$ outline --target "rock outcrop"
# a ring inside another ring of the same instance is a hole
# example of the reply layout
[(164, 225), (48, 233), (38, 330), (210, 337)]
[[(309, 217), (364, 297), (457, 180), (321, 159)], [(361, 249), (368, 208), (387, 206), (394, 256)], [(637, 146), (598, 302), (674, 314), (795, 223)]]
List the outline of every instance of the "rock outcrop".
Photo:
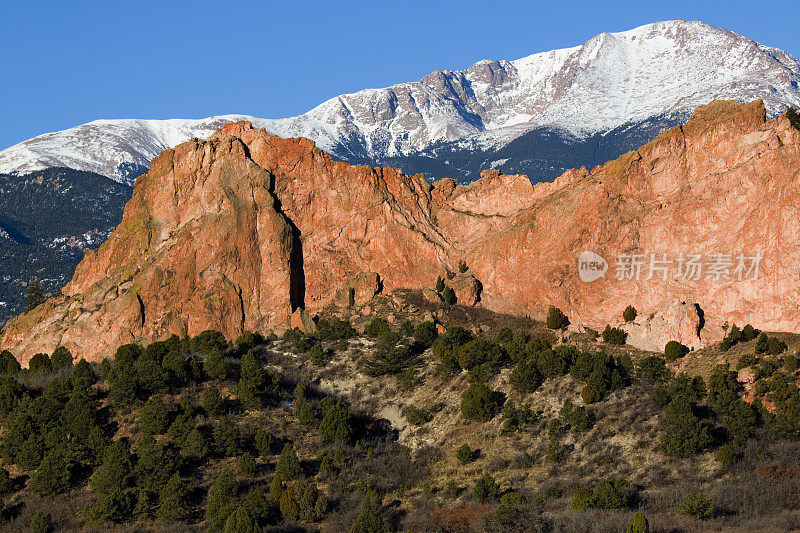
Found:
[(347, 307), (351, 305), (360, 305), (366, 303), (382, 290), (379, 274), (374, 273), (361, 272), (354, 276), (342, 285), (337, 292), (334, 300), (336, 305), (340, 307)]
[(160, 338), (170, 334), (193, 334), (213, 326), (232, 338), (244, 329), (259, 330), (274, 324), (287, 324), (293, 307), (293, 294), (302, 283), (302, 266), (296, 258), (300, 245), (273, 192), (274, 177), (247, 157), (247, 147), (239, 139), (228, 137), (185, 143), (154, 158), (151, 172), (137, 179), (132, 198), (126, 206), (123, 220), (97, 252), (89, 251), (60, 295), (9, 323), (3, 332), (3, 344), (22, 350), (23, 358), (58, 343), (88, 358), (97, 358), (121, 343)]
[(621, 327), (628, 334), (626, 342), (640, 348), (655, 351), (663, 351), (669, 341), (674, 340), (691, 349), (697, 349), (703, 345), (703, 340), (700, 335), (705, 325), (704, 319), (697, 305), (690, 302), (675, 301), (663, 303), (653, 312), (646, 316), (638, 316), (634, 322), (625, 324)]
[(480, 282), (469, 272), (457, 273), (452, 279), (446, 281), (447, 285), (452, 288), (456, 296), (457, 303), (467, 306), (474, 306), (478, 304), (480, 300), (480, 295), (482, 287)]
[(316, 332), (317, 328), (313, 318), (306, 313), (304, 309), (298, 308), (291, 314), (289, 328), (296, 328), (307, 334), (312, 334)]
[[(248, 122), (229, 123), (208, 140), (194, 139), (156, 157), (149, 173), (137, 179), (122, 222), (97, 253), (89, 252), (59, 296), (11, 321), (3, 330), (0, 344), (26, 362), (34, 353), (64, 345), (89, 360), (107, 356), (117, 344), (216, 329), (233, 338), (243, 329), (287, 328), (296, 309), (312, 314), (337, 298), (337, 293), (360, 273), (373, 273), (383, 292), (433, 287), (437, 277), (465, 262), (470, 267), (463, 298), (495, 310), (543, 318), (549, 304), (561, 308), (574, 322), (600, 329), (615, 320), (627, 305), (634, 305), (643, 319), (641, 343), (658, 350), (671, 338), (696, 347), (722, 336), (721, 323), (750, 323), (763, 330), (800, 330), (800, 206), (800, 135), (783, 116), (767, 121), (763, 104), (720, 101), (698, 108), (688, 123), (665, 132), (640, 149), (592, 170), (571, 170), (552, 183), (531, 186), (526, 178), (490, 172), (469, 187), (445, 179), (431, 185), (421, 176), (405, 176), (397, 169), (349, 165), (334, 161), (307, 139), (282, 139), (252, 128)], [(577, 257), (588, 249), (609, 261), (607, 274), (589, 283), (580, 280)], [(757, 278), (736, 270), (738, 255), (762, 257)], [(700, 255), (705, 269), (697, 277), (680, 275), (691, 255)], [(633, 253), (640, 270), (622, 268)], [(375, 287), (367, 278), (356, 284), (371, 292)], [(728, 270), (720, 274), (721, 258), (730, 261)], [(651, 260), (658, 269), (648, 276)]]

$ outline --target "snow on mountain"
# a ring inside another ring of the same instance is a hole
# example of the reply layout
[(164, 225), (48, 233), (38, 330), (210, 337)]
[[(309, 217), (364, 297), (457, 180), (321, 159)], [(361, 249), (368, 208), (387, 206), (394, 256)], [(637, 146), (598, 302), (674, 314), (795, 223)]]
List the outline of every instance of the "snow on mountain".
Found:
[(52, 167), (65, 167), (93, 172), (125, 182), (124, 166), (137, 165), (148, 167), (153, 156), (193, 137), (207, 137), (228, 120), (249, 120), (253, 117), (229, 115), (198, 120), (173, 119), (169, 120), (98, 120), (62, 131), (44, 134), (20, 143), (0, 152), (0, 172), (25, 172)]
[(752, 100), (762, 98), (770, 114), (781, 112), (789, 105), (800, 106), (800, 61), (783, 51), (765, 46), (733, 32), (700, 22), (670, 21), (653, 23), (624, 32), (599, 34), (580, 46), (531, 55), (514, 61), (484, 60), (460, 71), (435, 71), (419, 81), (336, 96), (302, 115), (283, 119), (263, 119), (240, 115), (217, 116), (198, 120), (100, 120), (59, 132), (38, 136), (0, 152), (0, 172), (22, 172), (59, 165), (99, 173), (121, 181), (128, 181), (125, 164), (148, 166), (152, 156), (192, 137), (207, 137), (226, 121), (246, 119), (276, 135), (309, 137), (325, 150), (345, 160), (370, 160), (414, 154), (438, 142), (453, 142), (483, 149), (499, 148), (534, 128), (549, 127), (578, 139), (661, 116), (681, 116), (714, 99)]

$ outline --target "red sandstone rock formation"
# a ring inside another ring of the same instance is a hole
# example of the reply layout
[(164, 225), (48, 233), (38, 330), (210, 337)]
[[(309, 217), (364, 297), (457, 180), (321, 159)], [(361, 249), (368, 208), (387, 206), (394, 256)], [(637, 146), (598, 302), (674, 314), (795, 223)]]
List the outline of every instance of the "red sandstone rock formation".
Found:
[(376, 273), (370, 273), (362, 272), (348, 280), (342, 285), (336, 293), (334, 303), (340, 307), (347, 307), (351, 305), (358, 305), (366, 303), (381, 291), (381, 284), (379, 275)]
[[(552, 183), (532, 186), (525, 177), (488, 172), (476, 183), (463, 187), (448, 179), (430, 185), (420, 176), (406, 176), (394, 169), (337, 163), (306, 139), (280, 139), (242, 122), (228, 124), (208, 140), (193, 140), (155, 157), (149, 173), (137, 179), (122, 222), (96, 254), (89, 251), (61, 295), (10, 322), (3, 331), (0, 343), (26, 362), (34, 353), (64, 345), (89, 360), (109, 355), (116, 345), (136, 340), (150, 341), (173, 333), (193, 335), (211, 327), (233, 338), (243, 329), (286, 328), (297, 307), (313, 313), (335, 299), (338, 291), (360, 273), (376, 273), (383, 290), (432, 287), (437, 277), (465, 262), (470, 268), (462, 293), (491, 309), (543, 318), (549, 304), (561, 308), (573, 322), (599, 328), (615, 322), (629, 303), (640, 311), (636, 323), (628, 326), (632, 342), (658, 350), (671, 338), (695, 347), (722, 336), (721, 323), (751, 323), (762, 330), (800, 330), (800, 215), (796, 200), (800, 195), (800, 134), (783, 117), (766, 121), (763, 103), (714, 102), (698, 109), (686, 125), (669, 130), (638, 150), (590, 171), (571, 169)], [(673, 261), (681, 254), (741, 254), (763, 254), (759, 279), (718, 281), (701, 276), (689, 281), (659, 274), (649, 279), (616, 280), (615, 263), (619, 254), (667, 254)], [(605, 276), (588, 284), (579, 278), (577, 258), (585, 249), (603, 256), (610, 264)], [(369, 279), (356, 284), (374, 290)]]
[(298, 308), (291, 314), (289, 328), (296, 328), (307, 334), (314, 334), (317, 330), (316, 324), (313, 318), (306, 313), (304, 309)]
[(473, 275), (467, 272), (457, 274), (451, 279), (446, 281), (447, 285), (452, 288), (456, 296), (456, 303), (467, 306), (474, 306), (479, 304), (482, 287), (479, 281)]

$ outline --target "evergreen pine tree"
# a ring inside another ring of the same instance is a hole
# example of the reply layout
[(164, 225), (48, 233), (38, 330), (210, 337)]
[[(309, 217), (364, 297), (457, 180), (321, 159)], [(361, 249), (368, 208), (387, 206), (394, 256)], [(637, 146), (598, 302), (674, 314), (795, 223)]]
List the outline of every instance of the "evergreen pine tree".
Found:
[(123, 440), (118, 440), (109, 445), (104, 454), (103, 461), (101, 465), (96, 469), (89, 480), (89, 484), (92, 489), (101, 494), (108, 494), (120, 491), (126, 487), (132, 471), (132, 464), (127, 442)]
[(769, 350), (769, 339), (766, 333), (762, 332), (758, 337), (756, 342), (755, 351), (757, 353), (767, 353)]
[(635, 319), (637, 315), (637, 311), (636, 310), (633, 306), (629, 305), (628, 305), (624, 311), (623, 314), (623, 319), (627, 322), (631, 322)]
[(262, 531), (250, 510), (243, 506), (236, 509), (227, 519), (222, 533), (258, 533)]
[(244, 383), (249, 388), (256, 390), (261, 389), (266, 384), (266, 375), (262, 365), (251, 349), (242, 356), (241, 363), (240, 383)]
[(153, 435), (163, 434), (167, 428), (169, 421), (169, 413), (160, 395), (150, 397), (141, 409), (139, 415), (139, 424), (143, 433)]
[(8, 470), (4, 467), (0, 467), (0, 497), (8, 495), (10, 493), (13, 486), (13, 481)]
[(237, 460), (237, 468), (240, 474), (245, 477), (252, 477), (255, 475), (256, 467), (255, 459), (253, 457), (249, 452), (244, 452)]
[(224, 359), (222, 352), (214, 349), (205, 359), (203, 365), (203, 370), (209, 379), (224, 380), (227, 376), (227, 365)]
[(442, 277), (440, 276), (436, 278), (438, 279), (437, 280), (435, 288), (437, 292), (441, 293), (444, 289), (445, 287), (445, 283)]
[(192, 375), (190, 363), (185, 356), (178, 349), (168, 351), (161, 363), (165, 380), (172, 386), (178, 386), (184, 384), (189, 381)]
[(550, 329), (554, 330), (558, 330), (566, 328), (569, 323), (568, 319), (561, 310), (553, 306), (550, 306), (548, 312), (546, 320), (546, 326)]
[(73, 356), (69, 350), (62, 346), (58, 346), (51, 356), (51, 365), (53, 369), (65, 368), (73, 366)]
[(111, 443), (110, 439), (100, 426), (95, 425), (90, 431), (86, 441), (86, 445), (90, 458), (90, 464), (97, 464), (101, 462), (106, 450)]
[(37, 353), (29, 360), (28, 364), (28, 368), (30, 372), (49, 372), (52, 368), (52, 363), (48, 355), (44, 353)]
[(219, 389), (213, 385), (209, 385), (203, 392), (201, 398), (201, 402), (206, 415), (211, 418), (217, 418), (224, 413), (224, 400), (221, 395)]
[(634, 517), (632, 521), (628, 526), (625, 533), (649, 533), (649, 524), (646, 518), (643, 513), (637, 512)]
[(476, 458), (476, 452), (471, 449), (469, 445), (465, 443), (456, 451), (456, 456), (460, 463), (464, 465), (474, 461)]
[(24, 389), (17, 379), (11, 376), (4, 379), (0, 385), (0, 419), (4, 418), (11, 413), (21, 400)]
[(786, 115), (792, 126), (796, 129), (800, 130), (800, 114), (797, 109), (793, 107), (789, 107), (786, 113)]
[(274, 500), (279, 501), (285, 489), (285, 485), (279, 474), (275, 473), (272, 479), (269, 490), (270, 495)]
[(225, 525), (228, 518), (236, 508), (236, 504), (234, 498), (238, 490), (238, 485), (232, 471), (226, 469), (218, 476), (209, 492), (206, 508), (206, 516), (210, 524), (213, 529), (220, 529)]
[(500, 487), (492, 476), (487, 473), (477, 480), (472, 495), (474, 499), (481, 503), (486, 503), (496, 501), (499, 499), (500, 493)]
[(225, 417), (220, 419), (213, 429), (213, 433), (214, 443), (217, 453), (227, 457), (233, 457), (239, 454), (239, 431), (234, 423), (229, 418)]
[(96, 409), (95, 402), (89, 398), (84, 389), (75, 389), (69, 399), (62, 409), (61, 416), (62, 427), (68, 433), (77, 437), (81, 440), (87, 439), (89, 434), (96, 424)]
[(260, 427), (256, 429), (254, 437), (254, 444), (260, 456), (263, 456), (271, 454), (274, 441), (274, 437), (265, 429)]
[(148, 519), (151, 514), (151, 495), (148, 490), (140, 488), (137, 492), (136, 497), (136, 502), (134, 506), (132, 514), (138, 519)]
[(319, 408), (322, 413), (322, 419), (319, 426), (319, 432), (326, 441), (331, 442), (341, 442), (345, 443), (349, 441), (352, 434), (352, 430), (350, 422), (351, 416), (350, 409), (343, 403), (339, 401), (334, 401), (330, 398), (326, 397), (319, 403)]
[(45, 455), (34, 475), (31, 481), (31, 490), (40, 495), (45, 496), (51, 496), (65, 492), (69, 486), (70, 476), (69, 464), (60, 450), (52, 450)]
[(448, 305), (455, 305), (457, 302), (457, 297), (453, 289), (449, 286), (445, 286), (441, 293), (442, 298), (444, 302)]
[(50, 515), (39, 510), (33, 517), (30, 524), (30, 528), (32, 533), (50, 533), (53, 531), (53, 527), (51, 521)]
[(83, 359), (80, 359), (77, 364), (75, 364), (70, 374), (70, 383), (73, 389), (78, 389), (87, 390), (97, 381), (97, 377), (91, 365)]
[(262, 490), (255, 489), (250, 491), (245, 499), (244, 505), (251, 513), (257, 521), (264, 522), (268, 520), (272, 515), (270, 505)]
[(383, 526), (382, 521), (377, 502), (374, 501), (377, 497), (368, 494), (363, 501), (361, 511), (355, 522), (350, 529), (350, 533), (383, 533), (385, 530)]
[(291, 443), (287, 443), (284, 447), (278, 459), (276, 467), (276, 473), (280, 476), (282, 480), (291, 481), (301, 476), (301, 467), (293, 445)]
[(182, 519), (186, 513), (185, 493), (182, 481), (178, 473), (174, 473), (161, 491), (159, 497), (159, 505), (156, 516), (159, 521), (164, 524), (169, 524)]
[(281, 514), (284, 518), (292, 520), (297, 518), (299, 513), (299, 509), (294, 497), (294, 491), (293, 486), (289, 486), (281, 495), (279, 501), (279, 507)]
[(470, 420), (477, 420), (483, 422), (487, 422), (500, 412), (502, 406), (498, 394), (491, 390), (484, 383), (472, 383), (462, 395), (461, 406), (461, 412), (463, 417)]
[(201, 460), (207, 457), (209, 451), (207, 443), (201, 432), (197, 428), (193, 428), (189, 433), (183, 443), (181, 450), (181, 455), (188, 459)]
[(6, 373), (10, 375), (16, 375), (21, 370), (21, 366), (17, 359), (10, 352), (6, 350), (2, 350), (0, 353), (0, 373)]
[(252, 351), (248, 351), (241, 359), (241, 368), (240, 379), (237, 386), (237, 392), (239, 400), (246, 409), (257, 409), (261, 407), (262, 403), (259, 395), (266, 382), (266, 374), (261, 363)]
[(25, 305), (25, 311), (27, 312), (31, 311), (46, 300), (42, 286), (38, 279), (35, 279), (28, 283)]
[(135, 402), (137, 395), (137, 383), (135, 367), (132, 361), (128, 361), (123, 359), (114, 363), (110, 370), (108, 381), (110, 386), (109, 397), (113, 405), (117, 408), (123, 408), (131, 405)]

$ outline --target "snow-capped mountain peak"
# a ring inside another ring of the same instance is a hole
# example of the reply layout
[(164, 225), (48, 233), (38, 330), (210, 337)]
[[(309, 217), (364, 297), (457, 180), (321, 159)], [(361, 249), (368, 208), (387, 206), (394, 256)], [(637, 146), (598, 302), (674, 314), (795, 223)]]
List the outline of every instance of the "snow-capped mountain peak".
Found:
[(240, 115), (219, 116), (196, 120), (100, 120), (59, 132), (38, 136), (0, 152), (0, 172), (23, 171), (60, 166), (92, 171), (126, 182), (127, 166), (147, 166), (154, 154), (193, 137), (207, 137), (227, 120), (251, 120), (255, 126), (282, 136), (302, 136), (312, 138), (321, 148), (344, 160), (371, 160), (417, 153), (438, 143), (449, 142), (486, 150), (500, 148), (535, 128), (549, 127), (578, 139), (656, 117), (683, 117), (696, 107), (714, 99), (763, 100), (770, 114), (778, 113), (790, 105), (800, 106), (800, 62), (784, 51), (760, 44), (733, 32), (696, 21), (664, 21), (617, 33), (601, 33), (580, 46), (533, 54), (516, 60), (482, 60), (463, 70), (436, 70), (418, 81), (337, 96), (295, 118), (263, 119)]

